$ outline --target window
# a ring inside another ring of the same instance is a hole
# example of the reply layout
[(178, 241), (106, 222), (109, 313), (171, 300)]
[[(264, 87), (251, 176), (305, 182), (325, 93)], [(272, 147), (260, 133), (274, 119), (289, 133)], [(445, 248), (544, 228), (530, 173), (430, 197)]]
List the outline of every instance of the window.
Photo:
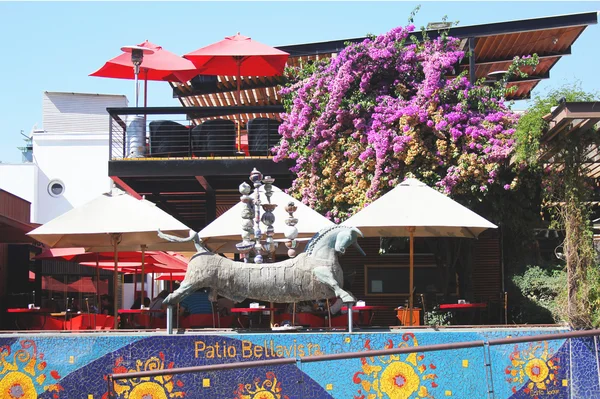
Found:
[[(380, 255), (409, 255), (409, 237), (380, 237)], [(414, 250), (414, 254), (428, 254), (432, 252), (429, 250), (426, 242), (426, 238), (416, 237), (413, 242)]]
[[(409, 265), (365, 265), (365, 295), (408, 295), (409, 291)], [(434, 264), (419, 264), (414, 266), (414, 281), (415, 293), (419, 293), (442, 292), (442, 276)]]
[(65, 187), (63, 182), (59, 180), (56, 179), (51, 181), (48, 185), (48, 192), (51, 196), (55, 197), (59, 197), (63, 195), (65, 190)]

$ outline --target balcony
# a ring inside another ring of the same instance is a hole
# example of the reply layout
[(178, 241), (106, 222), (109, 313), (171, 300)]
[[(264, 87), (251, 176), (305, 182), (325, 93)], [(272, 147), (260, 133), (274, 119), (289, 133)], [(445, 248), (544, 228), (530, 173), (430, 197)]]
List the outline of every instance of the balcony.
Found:
[(120, 186), (134, 196), (144, 196), (194, 229), (200, 229), (220, 214), (239, 201), (238, 185), (246, 180), (254, 167), (276, 179), (275, 185), (288, 189), (292, 180), (289, 162), (274, 163), (270, 149), (279, 143), (279, 115), (284, 109), (279, 104), (258, 106), (181, 107), (107, 108), (110, 117), (109, 136), (109, 176)]

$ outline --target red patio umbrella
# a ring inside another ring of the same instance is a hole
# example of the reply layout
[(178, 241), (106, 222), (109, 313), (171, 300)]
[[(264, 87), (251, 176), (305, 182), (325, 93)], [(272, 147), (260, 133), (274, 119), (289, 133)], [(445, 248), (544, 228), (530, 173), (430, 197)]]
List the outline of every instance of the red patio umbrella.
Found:
[[(125, 251), (119, 253), (119, 262), (117, 268), (119, 272), (140, 274), (143, 276), (146, 272), (155, 273), (175, 271), (186, 271), (188, 262), (186, 258), (174, 252), (154, 251), (146, 251), (143, 255), (141, 251)], [(85, 266), (92, 266), (97, 268), (97, 279), (99, 282), (99, 269), (114, 270), (114, 252), (86, 253), (83, 248), (53, 248), (45, 250), (34, 258), (40, 260), (59, 259), (78, 263)], [(142, 295), (144, 291), (144, 281), (142, 276)], [(145, 267), (149, 267), (148, 271)]]
[[(140, 67), (141, 76), (144, 80), (144, 107), (148, 106), (146, 93), (148, 80), (155, 81), (175, 81), (186, 82), (198, 74), (193, 63), (188, 60), (166, 50), (161, 47), (146, 40), (145, 42), (138, 45), (138, 47), (152, 50), (153, 54), (144, 54)], [(136, 79), (131, 53), (127, 52), (123, 52), (122, 54), (108, 61), (99, 69), (89, 76), (125, 79)]]
[[(289, 55), (285, 52), (253, 40), (249, 37), (238, 34), (234, 36), (226, 37), (222, 40), (184, 55), (188, 59), (198, 68), (197, 74), (204, 75), (219, 75), (236, 76), (237, 88), (237, 103), (241, 106), (240, 93), (240, 76), (274, 76), (282, 74)], [(238, 153), (241, 147), (241, 138), (238, 124)]]

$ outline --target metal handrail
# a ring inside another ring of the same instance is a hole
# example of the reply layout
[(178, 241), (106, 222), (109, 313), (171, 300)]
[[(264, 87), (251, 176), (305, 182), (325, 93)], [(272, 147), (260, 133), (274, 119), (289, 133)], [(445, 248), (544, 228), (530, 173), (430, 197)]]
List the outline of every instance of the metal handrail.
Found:
[(311, 356), (299, 358), (281, 358), (269, 360), (239, 362), (220, 364), (175, 368), (171, 369), (109, 374), (107, 377), (109, 398), (113, 398), (114, 388), (113, 380), (119, 380), (146, 377), (216, 371), (289, 364), (339, 360), (377, 356), (384, 356), (422, 352), (426, 352), (473, 348), (477, 347), (506, 345), (520, 343), (576, 338), (600, 336), (600, 330), (575, 331), (561, 333), (488, 340), (482, 340), (422, 346), (363, 351)]
[(113, 116), (124, 115), (188, 115), (194, 115), (194, 117), (206, 117), (253, 113), (281, 113), (285, 111), (283, 105), (250, 105), (246, 106), (217, 106), (195, 107), (111, 107), (106, 109), (109, 115)]

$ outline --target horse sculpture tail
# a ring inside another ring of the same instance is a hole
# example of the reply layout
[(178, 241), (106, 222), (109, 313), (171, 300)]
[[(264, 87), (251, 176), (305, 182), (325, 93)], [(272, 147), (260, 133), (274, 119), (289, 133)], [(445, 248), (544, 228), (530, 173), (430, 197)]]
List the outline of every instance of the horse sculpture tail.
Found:
[(181, 243), (186, 242), (193, 241), (195, 246), (198, 253), (210, 252), (204, 244), (201, 238), (199, 238), (198, 233), (190, 229), (190, 236), (187, 238), (183, 238), (163, 233), (158, 228), (158, 236), (161, 238), (170, 242), (179, 242)]

